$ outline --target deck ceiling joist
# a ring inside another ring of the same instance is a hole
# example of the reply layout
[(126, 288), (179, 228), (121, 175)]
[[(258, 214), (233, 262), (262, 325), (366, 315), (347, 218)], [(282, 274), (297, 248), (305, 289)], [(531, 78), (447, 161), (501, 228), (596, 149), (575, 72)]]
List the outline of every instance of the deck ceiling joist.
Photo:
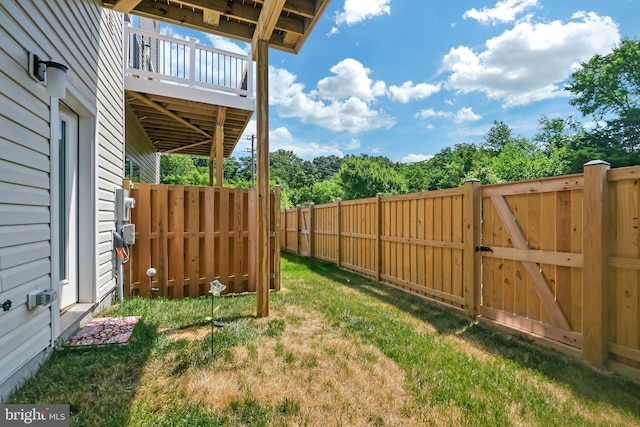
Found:
[(243, 132), (252, 116), (253, 111), (227, 107), (223, 107), (224, 114), (220, 115), (221, 107), (217, 105), (184, 100), (149, 94), (126, 91), (127, 104), (133, 111), (146, 134), (159, 152), (172, 153), (209, 157), (212, 149), (212, 138), (214, 134), (216, 125), (222, 124), (224, 130), (223, 149), (224, 157), (230, 157)]
[(187, 1), (157, 0), (103, 0), (103, 6), (119, 11), (191, 28), (200, 31), (255, 43), (258, 38), (263, 39), (268, 38), (270, 47), (297, 54), (328, 4), (330, 0), (191, 0)]

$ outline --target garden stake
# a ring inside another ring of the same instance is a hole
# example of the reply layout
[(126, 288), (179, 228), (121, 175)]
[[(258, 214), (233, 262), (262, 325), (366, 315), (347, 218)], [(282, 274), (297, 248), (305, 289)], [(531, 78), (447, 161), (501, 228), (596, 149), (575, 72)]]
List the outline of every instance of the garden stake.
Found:
[(225, 288), (226, 290), (226, 286), (217, 280), (210, 282), (210, 287), (209, 292), (212, 296), (211, 303), (211, 354), (213, 354), (213, 342), (214, 326), (219, 327), (225, 326), (223, 322), (214, 321), (214, 299), (215, 295), (219, 295)]

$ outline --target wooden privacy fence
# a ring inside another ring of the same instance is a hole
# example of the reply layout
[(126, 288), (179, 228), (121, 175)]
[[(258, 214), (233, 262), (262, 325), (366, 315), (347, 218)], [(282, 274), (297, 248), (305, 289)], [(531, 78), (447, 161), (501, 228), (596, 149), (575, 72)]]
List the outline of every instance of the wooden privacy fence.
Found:
[[(136, 200), (135, 208), (131, 209), (131, 223), (135, 224), (135, 243), (130, 249), (130, 260), (125, 266), (125, 291), (130, 295), (149, 296), (150, 284), (146, 269), (153, 267), (158, 271), (150, 287), (159, 288), (159, 295), (171, 298), (193, 297), (207, 294), (210, 282), (217, 279), (227, 286), (225, 293), (256, 292), (256, 273), (254, 252), (256, 207), (254, 189), (240, 189), (135, 183), (129, 194)], [(280, 259), (276, 229), (277, 208), (279, 203), (279, 189), (270, 196), (271, 215), (270, 264), (270, 289), (279, 289), (279, 273)], [(129, 181), (125, 181), (125, 188), (129, 188)]]
[(639, 243), (640, 187), (640, 166), (610, 170), (605, 162), (586, 164), (583, 174), (520, 182), (485, 186), (472, 179), (460, 188), (398, 196), (388, 196), (292, 209), (281, 212), (281, 249), (332, 262), (341, 267), (457, 309), (496, 328), (525, 335), (542, 345), (553, 347), (599, 365), (607, 364), (613, 369), (640, 377), (640, 247)]

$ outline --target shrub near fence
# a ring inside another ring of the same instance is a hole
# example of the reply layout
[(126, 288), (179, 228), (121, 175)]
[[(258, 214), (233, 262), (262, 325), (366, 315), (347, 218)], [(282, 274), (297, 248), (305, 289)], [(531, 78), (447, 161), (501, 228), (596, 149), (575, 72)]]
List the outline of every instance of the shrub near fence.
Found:
[(542, 345), (550, 346), (598, 365), (605, 364), (618, 371), (640, 378), (640, 254), (638, 220), (640, 213), (640, 166), (611, 170), (603, 161), (585, 165), (585, 174), (487, 186), (472, 180), (460, 188), (398, 196), (388, 196), (292, 209), (281, 212), (281, 249), (335, 263), (341, 267), (465, 312), (470, 316), (500, 329), (525, 335)]
[[(158, 271), (151, 286), (159, 289), (159, 295), (171, 298), (207, 295), (210, 281), (218, 279), (227, 286), (226, 293), (256, 292), (255, 256), (253, 246), (256, 230), (255, 190), (225, 188), (135, 183), (129, 194), (136, 200), (135, 208), (131, 210), (131, 221), (136, 227), (136, 242), (130, 249), (130, 261), (125, 266), (125, 290), (128, 295), (149, 296), (150, 284), (146, 271), (151, 266)], [(271, 203), (272, 214), (270, 247), (270, 289), (279, 289), (279, 252), (274, 249), (279, 245), (276, 238), (276, 208), (279, 204), (279, 190), (271, 193)], [(129, 181), (125, 181), (124, 187), (129, 189)]]

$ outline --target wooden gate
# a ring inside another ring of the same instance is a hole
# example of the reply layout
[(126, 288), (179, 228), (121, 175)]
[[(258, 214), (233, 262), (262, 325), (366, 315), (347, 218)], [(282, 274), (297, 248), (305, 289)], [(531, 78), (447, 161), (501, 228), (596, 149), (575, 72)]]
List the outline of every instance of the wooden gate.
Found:
[(281, 242), (282, 248), (297, 254), (304, 256), (312, 256), (311, 228), (311, 212), (313, 205), (303, 208), (299, 206), (295, 209), (284, 210), (281, 214), (281, 222), (280, 226), (282, 231), (281, 238)]
[(583, 236), (582, 214), (584, 177), (579, 175), (535, 181), (482, 187), (482, 228), (481, 243), (478, 249), (482, 256), (482, 275), (480, 315), (493, 321), (577, 348), (582, 348)]

